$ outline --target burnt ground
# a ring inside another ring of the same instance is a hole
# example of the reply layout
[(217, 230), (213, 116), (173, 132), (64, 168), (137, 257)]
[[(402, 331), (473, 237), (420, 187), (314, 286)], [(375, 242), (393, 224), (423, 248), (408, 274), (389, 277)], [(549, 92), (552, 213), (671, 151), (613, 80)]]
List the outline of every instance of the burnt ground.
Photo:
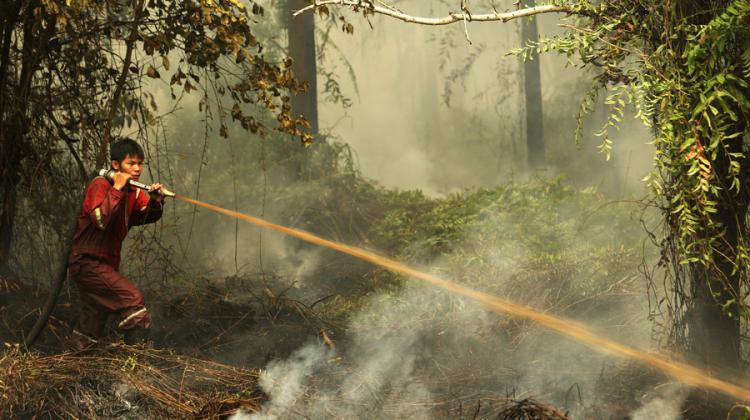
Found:
[[(15, 344), (34, 322), (46, 297), (45, 293), (5, 279), (0, 296), (0, 339), (6, 344), (0, 363), (0, 387), (3, 391), (0, 407), (0, 417), (29, 418), (87, 417), (94, 418), (223, 418), (237, 411), (256, 412), (266, 399), (258, 384), (259, 370), (273, 360), (283, 360), (303, 345), (316, 342), (323, 346), (346, 345), (347, 328), (341, 321), (326, 319), (316, 312), (314, 303), (289, 298), (284, 290), (262, 289), (238, 299), (230, 290), (246, 289), (259, 278), (232, 278), (217, 280), (199, 279), (178, 290), (159, 288), (147, 291), (154, 313), (153, 349), (136, 348), (120, 345), (115, 331), (109, 331), (109, 341), (87, 355), (66, 353), (65, 340), (76, 317), (74, 288), (66, 288), (43, 335), (31, 353), (22, 352)], [(649, 392), (671, 382), (662, 375), (633, 364), (622, 364), (603, 371), (597, 383), (598, 398), (576, 407), (578, 397), (573, 387), (567, 391), (565, 408), (543, 404), (544, 396), (515, 395), (514, 391), (471, 393), (451, 397), (434, 404), (434, 418), (565, 419), (572, 408), (577, 418), (626, 419), (649, 398)], [(732, 404), (717, 397), (696, 391), (686, 398), (681, 410), (685, 419), (726, 418)], [(478, 377), (454, 378), (453, 389), (487, 389)], [(736, 407), (730, 418), (743, 418)]]

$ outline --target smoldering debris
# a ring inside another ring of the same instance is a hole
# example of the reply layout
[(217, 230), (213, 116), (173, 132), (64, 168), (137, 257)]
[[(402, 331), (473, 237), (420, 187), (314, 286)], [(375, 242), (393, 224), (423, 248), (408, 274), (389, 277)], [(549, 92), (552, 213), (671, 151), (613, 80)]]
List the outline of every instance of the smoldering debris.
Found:
[(500, 420), (569, 420), (568, 414), (562, 412), (553, 406), (541, 403), (532, 399), (526, 398), (519, 400), (511, 401), (502, 408), (495, 419)]
[[(535, 333), (530, 325), (517, 331), (507, 328), (507, 321), (454, 297), (421, 285), (411, 285), (394, 295), (377, 295), (348, 323), (347, 336), (340, 339), (335, 353), (317, 342), (307, 344), (287, 359), (271, 361), (260, 381), (270, 399), (256, 415), (237, 418), (270, 419), (291, 417), (380, 418), (454, 418), (460, 411), (462, 416), (472, 410), (467, 408), (482, 401), (477, 416), (492, 418), (503, 412), (508, 416), (526, 413), (529, 419), (547, 409), (528, 398), (528, 391), (564, 407), (559, 413), (573, 407), (568, 396), (573, 382), (590, 399), (599, 370), (591, 371), (580, 359), (592, 360), (587, 350), (567, 343), (558, 337)], [(532, 350), (539, 347), (558, 349), (553, 355), (544, 356)], [(563, 372), (571, 383), (555, 380)], [(517, 390), (523, 393), (518, 399), (508, 397)], [(577, 412), (582, 413), (584, 407), (576, 405)]]
[(414, 359), (403, 346), (408, 346), (408, 342), (383, 344), (385, 352), (376, 352), (377, 357), (363, 359), (351, 364), (332, 350), (316, 343), (311, 343), (296, 352), (286, 360), (273, 361), (261, 375), (261, 387), (269, 398), (258, 413), (250, 415), (237, 415), (236, 420), (264, 420), (299, 417), (320, 418), (328, 417), (341, 418), (398, 418), (427, 419), (432, 418), (425, 408), (433, 398), (424, 385), (414, 378)]
[[(108, 417), (114, 414), (126, 418), (190, 416), (234, 413), (238, 407), (245, 407), (236, 419), (315, 418), (497, 418), (499, 413), (531, 415), (553, 409), (564, 414), (570, 409), (572, 418), (616, 418), (613, 413), (633, 413), (660, 410), (660, 400), (672, 401), (663, 392), (664, 377), (632, 363), (623, 368), (611, 363), (602, 367), (579, 349), (558, 337), (541, 334), (528, 324), (512, 325), (512, 318), (499, 317), (454, 297), (420, 285), (406, 286), (389, 294), (375, 294), (348, 320), (346, 329), (332, 334), (336, 351), (324, 345), (324, 339), (303, 334), (313, 329), (293, 308), (282, 309), (268, 326), (273, 332), (261, 346), (259, 330), (265, 317), (257, 315), (246, 302), (226, 299), (227, 291), (238, 288), (239, 278), (209, 287), (205, 284), (170, 296), (161, 306), (177, 305), (188, 314), (179, 316), (165, 309), (159, 322), (181, 336), (211, 320), (211, 332), (223, 333), (203, 351), (225, 353), (230, 347), (237, 352), (239, 365), (266, 366), (265, 371), (245, 371), (225, 366), (215, 370), (212, 363), (163, 352), (131, 351), (115, 346), (89, 357), (37, 356), (24, 369), (21, 356), (9, 354), (0, 363), (1, 372), (15, 372), (0, 378), (4, 387), (25, 391), (24, 395), (10, 393), (0, 416), (11, 407), (14, 413), (67, 413), (58, 409), (93, 417)], [(247, 361), (265, 345), (279, 350), (268, 363)], [(570, 404), (571, 380), (580, 385), (581, 407)], [(177, 352), (192, 351), (186, 342), (180, 341)], [(286, 323), (297, 325), (297, 330), (283, 329)], [(237, 392), (253, 401), (237, 400)], [(557, 405), (556, 409), (537, 401)]]

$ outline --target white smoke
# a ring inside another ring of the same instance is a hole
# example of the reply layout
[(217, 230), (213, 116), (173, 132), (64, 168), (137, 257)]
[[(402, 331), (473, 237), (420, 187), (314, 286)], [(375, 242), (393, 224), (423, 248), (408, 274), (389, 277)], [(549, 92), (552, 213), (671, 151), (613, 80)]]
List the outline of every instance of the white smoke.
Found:
[(239, 414), (231, 418), (235, 420), (268, 420), (289, 417), (290, 412), (297, 404), (303, 396), (307, 388), (306, 384), (311, 374), (322, 365), (326, 357), (326, 353), (323, 347), (312, 345), (308, 345), (296, 351), (287, 361), (272, 361), (260, 377), (260, 385), (263, 390), (270, 398), (268, 403), (264, 406), (262, 411), (251, 415)]
[(643, 405), (632, 413), (630, 417), (633, 420), (676, 420), (681, 418), (681, 408), (689, 392), (689, 388), (679, 383), (669, 383), (658, 387), (653, 391), (645, 396)]
[[(587, 401), (594, 395), (603, 364), (608, 358), (582, 345), (554, 334), (542, 333), (531, 325), (514, 324), (515, 320), (491, 312), (469, 300), (459, 298), (427, 285), (409, 282), (401, 291), (376, 295), (348, 322), (346, 342), (337, 343), (338, 352), (330, 351), (320, 343), (309, 343), (286, 360), (270, 362), (261, 379), (261, 386), (270, 399), (257, 414), (237, 415), (236, 420), (300, 417), (309, 418), (406, 418), (427, 419), (435, 417), (438, 402), (467, 406), (512, 395), (535, 395), (574, 414), (582, 412)], [(648, 398), (643, 409), (672, 413), (674, 407), (660, 408), (659, 404), (666, 405), (678, 397), (663, 391)], [(453, 406), (439, 408), (443, 414)]]
[(261, 376), (260, 386), (270, 398), (260, 412), (252, 414), (242, 413), (234, 416), (233, 420), (266, 420), (299, 416), (317, 418), (330, 417), (351, 418), (374, 417), (407, 417), (417, 419), (430, 419), (429, 412), (420, 403), (431, 401), (430, 390), (416, 379), (415, 365), (419, 351), (420, 330), (408, 326), (403, 330), (394, 330), (385, 324), (393, 325), (386, 317), (396, 316), (407, 320), (404, 310), (413, 311), (403, 301), (394, 303), (387, 298), (376, 302), (352, 322), (351, 328), (354, 332), (352, 343), (346, 351), (338, 354), (317, 343), (310, 343), (297, 351), (287, 360), (271, 362)]

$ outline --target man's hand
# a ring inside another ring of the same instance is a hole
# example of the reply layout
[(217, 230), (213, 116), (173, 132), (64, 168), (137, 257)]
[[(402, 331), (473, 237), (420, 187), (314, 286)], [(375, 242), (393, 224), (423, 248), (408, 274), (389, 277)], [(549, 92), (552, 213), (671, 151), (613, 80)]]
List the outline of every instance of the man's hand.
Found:
[(161, 189), (163, 185), (160, 183), (154, 183), (149, 186), (149, 187), (148, 191), (151, 198), (151, 199), (161, 203), (164, 199), (164, 197), (161, 192)]
[(128, 182), (132, 177), (130, 174), (122, 172), (116, 171), (113, 176), (113, 188), (118, 190), (122, 190), (126, 186)]

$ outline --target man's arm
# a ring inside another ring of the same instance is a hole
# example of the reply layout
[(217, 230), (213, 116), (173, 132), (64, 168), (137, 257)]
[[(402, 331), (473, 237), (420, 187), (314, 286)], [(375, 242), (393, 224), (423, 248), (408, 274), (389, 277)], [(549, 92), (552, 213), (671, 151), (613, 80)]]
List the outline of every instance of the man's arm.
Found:
[(124, 192), (114, 188), (110, 184), (104, 177), (96, 177), (90, 185), (86, 193), (83, 206), (83, 211), (91, 220), (97, 228), (104, 231), (108, 227), (114, 215), (120, 208), (123, 202)]

